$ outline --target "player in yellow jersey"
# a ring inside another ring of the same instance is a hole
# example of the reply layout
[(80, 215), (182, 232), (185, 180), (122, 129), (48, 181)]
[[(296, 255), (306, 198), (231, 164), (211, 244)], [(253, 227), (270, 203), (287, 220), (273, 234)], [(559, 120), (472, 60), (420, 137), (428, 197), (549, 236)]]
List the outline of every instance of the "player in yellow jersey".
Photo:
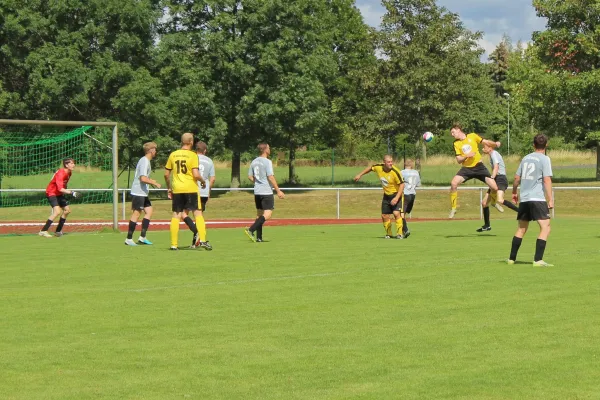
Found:
[(170, 225), (171, 246), (170, 250), (178, 250), (178, 237), (180, 221), (184, 221), (194, 235), (194, 244), (192, 248), (201, 247), (207, 250), (212, 250), (211, 244), (201, 240), (196, 225), (193, 220), (189, 217), (188, 213), (192, 213), (198, 210), (198, 187), (197, 182), (200, 182), (203, 188), (206, 184), (199, 172), (199, 166), (197, 154), (192, 150), (194, 138), (192, 133), (184, 133), (181, 138), (182, 149), (174, 151), (170, 154), (165, 167), (165, 173), (164, 175), (169, 197), (172, 201), (172, 209), (173, 213)]
[(474, 178), (486, 183), (492, 191), (497, 191), (498, 187), (488, 170), (481, 161), (482, 157), (479, 151), (479, 144), (482, 143), (492, 148), (500, 147), (500, 142), (496, 142), (484, 139), (476, 133), (465, 134), (462, 130), (462, 126), (456, 122), (449, 131), (454, 138), (454, 149), (457, 162), (463, 166), (460, 169), (451, 181), (450, 197), (451, 205), (451, 210), (449, 216), (450, 219), (454, 218), (457, 208), (458, 193), (457, 189), (459, 185), (468, 180)]
[[(410, 235), (410, 231), (403, 232), (403, 220), (404, 216), (403, 209), (403, 194), (405, 184), (400, 169), (393, 165), (393, 159), (391, 155), (384, 155), (383, 164), (376, 164), (367, 168), (354, 177), (354, 181), (358, 182), (362, 176), (370, 172), (375, 172), (378, 176), (381, 182), (384, 193), (381, 206), (381, 215), (383, 224), (385, 231), (385, 238), (388, 239), (394, 236), (398, 239), (404, 239)], [(396, 235), (392, 234), (390, 214), (394, 216), (396, 225)]]

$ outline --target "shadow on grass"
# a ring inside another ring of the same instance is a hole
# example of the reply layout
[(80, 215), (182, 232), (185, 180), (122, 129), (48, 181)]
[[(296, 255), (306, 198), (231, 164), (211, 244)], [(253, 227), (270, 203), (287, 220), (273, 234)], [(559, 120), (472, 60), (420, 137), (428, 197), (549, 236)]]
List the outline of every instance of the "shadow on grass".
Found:
[[(521, 261), (515, 261), (514, 265), (529, 265), (533, 264), (531, 262)], [(509, 265), (506, 260), (502, 260), (498, 262), (504, 264), (505, 264)]]
[(436, 236), (441, 236), (445, 238), (470, 238), (474, 237), (485, 238), (494, 238), (498, 236), (494, 234), (478, 234), (474, 233), (476, 234), (472, 234), (452, 235), (438, 235)]

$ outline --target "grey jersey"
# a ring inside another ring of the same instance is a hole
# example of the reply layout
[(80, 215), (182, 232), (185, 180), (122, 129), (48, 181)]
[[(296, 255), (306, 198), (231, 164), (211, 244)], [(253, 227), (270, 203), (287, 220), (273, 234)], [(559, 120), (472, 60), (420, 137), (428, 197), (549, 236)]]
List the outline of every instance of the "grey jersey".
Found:
[(274, 193), (267, 177), (274, 175), (272, 163), (268, 158), (262, 157), (256, 157), (252, 162), (249, 167), (248, 176), (254, 176), (254, 195), (269, 195)]
[(523, 158), (517, 170), (516, 175), (521, 177), (520, 202), (535, 201), (547, 201), (544, 195), (543, 182), (543, 178), (552, 176), (551, 159), (542, 153), (535, 152), (529, 154)]
[(210, 178), (215, 176), (215, 170), (213, 161), (208, 157), (204, 155), (198, 155), (199, 167), (199, 172), (202, 177), (206, 183), (206, 187), (203, 189), (200, 182), (198, 182), (200, 197), (209, 197), (210, 191)]
[(506, 171), (505, 164), (503, 158), (500, 154), (500, 153), (494, 150), (490, 153), (490, 161), (492, 170), (492, 172), (496, 164), (497, 166), (498, 164), (498, 171), (497, 175), (506, 175)]
[(416, 195), (416, 187), (421, 185), (420, 176), (419, 171), (412, 169), (404, 169), (401, 172), (405, 184), (404, 191), (404, 195)]
[(141, 182), (140, 178), (143, 176), (149, 177), (151, 172), (151, 164), (149, 159), (144, 156), (138, 162), (136, 167), (135, 174), (131, 188), (131, 195), (140, 196), (148, 196), (149, 192), (149, 187), (147, 183)]

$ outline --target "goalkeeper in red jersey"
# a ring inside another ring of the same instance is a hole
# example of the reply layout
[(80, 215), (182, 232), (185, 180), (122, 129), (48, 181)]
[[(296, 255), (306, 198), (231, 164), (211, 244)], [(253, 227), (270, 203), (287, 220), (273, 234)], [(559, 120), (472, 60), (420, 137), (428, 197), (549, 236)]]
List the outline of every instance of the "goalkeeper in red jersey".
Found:
[(58, 237), (62, 236), (62, 229), (66, 221), (67, 216), (71, 213), (68, 201), (65, 196), (70, 195), (75, 198), (79, 197), (79, 193), (71, 190), (67, 189), (67, 185), (75, 165), (75, 161), (71, 158), (67, 158), (63, 160), (63, 168), (59, 169), (53, 176), (46, 189), (46, 196), (52, 209), (51, 214), (39, 234), (39, 236), (48, 237), (52, 237), (48, 230), (56, 218), (60, 215), (60, 219), (54, 235)]

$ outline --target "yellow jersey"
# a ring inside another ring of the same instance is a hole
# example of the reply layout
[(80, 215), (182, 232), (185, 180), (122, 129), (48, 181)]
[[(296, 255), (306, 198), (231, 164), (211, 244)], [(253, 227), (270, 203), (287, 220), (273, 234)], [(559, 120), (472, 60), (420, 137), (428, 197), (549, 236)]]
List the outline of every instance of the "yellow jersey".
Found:
[(481, 143), (483, 139), (478, 134), (474, 133), (470, 133), (462, 140), (454, 140), (454, 148), (456, 156), (464, 156), (470, 152), (474, 152), (476, 154), (472, 157), (467, 158), (463, 161), (462, 166), (469, 168), (473, 167), (481, 161), (482, 157), (479, 150), (479, 143)]
[(371, 171), (376, 172), (381, 182), (383, 190), (385, 195), (393, 195), (398, 193), (400, 185), (404, 183), (401, 171), (395, 166), (392, 166), (391, 170), (386, 172), (383, 164), (376, 164), (371, 167)]
[(168, 170), (174, 171), (171, 175), (171, 188), (173, 193), (198, 193), (198, 186), (193, 175), (193, 169), (198, 169), (199, 167), (197, 154), (190, 150), (179, 149), (170, 154), (165, 167)]

